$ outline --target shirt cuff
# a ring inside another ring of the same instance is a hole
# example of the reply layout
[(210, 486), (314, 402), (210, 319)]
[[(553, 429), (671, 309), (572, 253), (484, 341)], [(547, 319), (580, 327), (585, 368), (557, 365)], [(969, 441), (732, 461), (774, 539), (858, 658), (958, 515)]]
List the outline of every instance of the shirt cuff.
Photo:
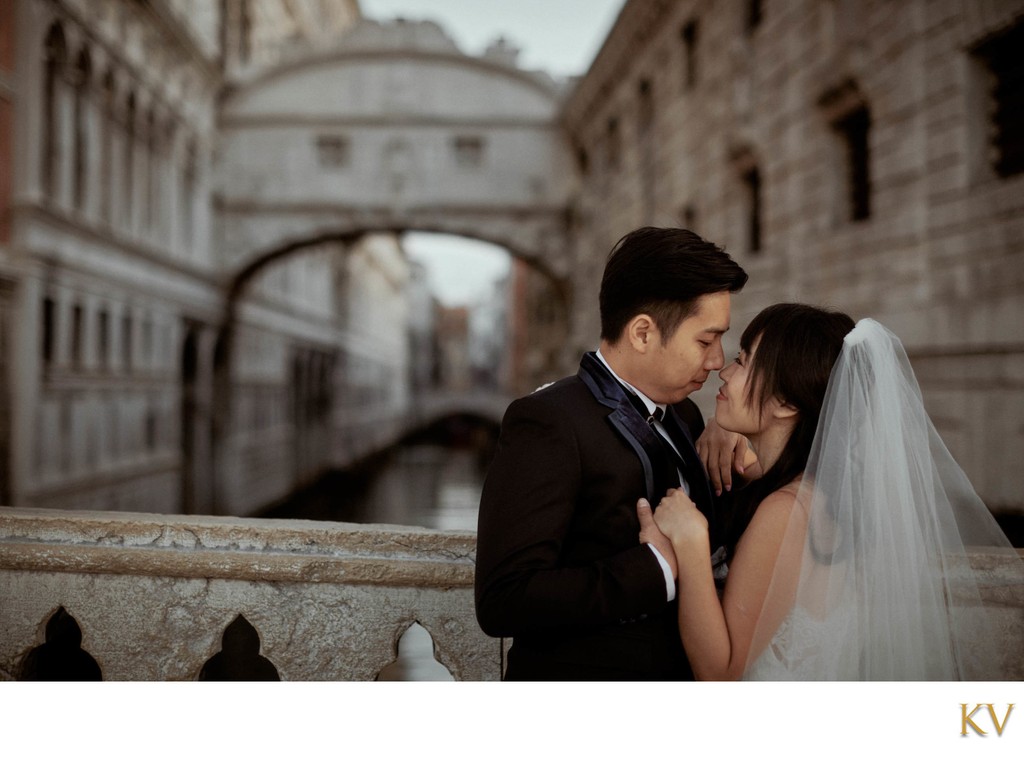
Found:
[(662, 569), (665, 578), (667, 595), (667, 601), (670, 602), (676, 598), (676, 586), (672, 574), (670, 566), (659, 550), (648, 542), (648, 546), (652, 551)]

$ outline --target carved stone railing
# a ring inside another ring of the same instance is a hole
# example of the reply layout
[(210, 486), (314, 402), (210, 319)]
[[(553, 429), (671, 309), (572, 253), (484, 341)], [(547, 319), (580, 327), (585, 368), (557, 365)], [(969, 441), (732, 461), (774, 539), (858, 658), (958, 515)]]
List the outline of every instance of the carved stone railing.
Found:
[[(417, 621), (433, 637), (435, 658), (459, 680), (498, 680), (501, 666), (501, 642), (484, 635), (476, 623), (473, 607), (474, 535), (415, 528), (293, 521), (0, 508), (0, 679), (30, 677), (56, 645), (55, 635), (66, 648), (69, 628), (75, 657), (94, 661), (104, 680), (192, 680), (216, 674), (218, 664), (248, 680), (269, 672), (283, 680), (374, 680), (396, 657), (400, 637)], [(69, 654), (65, 649), (57, 658), (65, 662)]]
[[(45, 668), (84, 662), (85, 671), (109, 680), (177, 680), (278, 677), (284, 680), (375, 680), (396, 658), (400, 637), (417, 622), (433, 637), (435, 658), (458, 680), (497, 680), (501, 669), (501, 641), (485, 637), (475, 621), (472, 587), (476, 536), (468, 532), (440, 532), (420, 528), (297, 521), (0, 508), (0, 679), (43, 676)], [(1007, 679), (1024, 679), (1024, 590), (1012, 556), (974, 555), (970, 563), (981, 572), (984, 605), (994, 610)]]

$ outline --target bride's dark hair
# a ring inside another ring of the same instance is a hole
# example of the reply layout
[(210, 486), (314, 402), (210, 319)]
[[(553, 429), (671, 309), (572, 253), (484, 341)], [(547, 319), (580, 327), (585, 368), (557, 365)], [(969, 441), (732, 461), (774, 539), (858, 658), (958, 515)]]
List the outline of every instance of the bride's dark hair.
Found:
[(774, 397), (795, 408), (798, 412), (794, 428), (779, 458), (766, 473), (736, 493), (733, 508), (726, 522), (725, 543), (730, 557), (760, 502), (770, 494), (794, 480), (805, 469), (814, 438), (830, 375), (842, 348), (844, 338), (854, 327), (854, 321), (846, 314), (801, 304), (782, 303), (765, 308), (748, 325), (741, 336), (740, 347), (749, 355), (756, 342), (757, 348), (749, 368), (748, 402), (752, 408), (763, 410), (766, 402)]

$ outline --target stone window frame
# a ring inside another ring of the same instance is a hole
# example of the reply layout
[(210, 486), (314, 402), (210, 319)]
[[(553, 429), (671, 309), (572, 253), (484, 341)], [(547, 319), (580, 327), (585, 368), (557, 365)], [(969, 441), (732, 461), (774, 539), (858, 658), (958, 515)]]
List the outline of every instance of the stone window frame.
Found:
[(122, 370), (125, 375), (131, 374), (135, 368), (135, 321), (132, 305), (126, 305), (121, 315), (121, 360)]
[(622, 131), (620, 121), (617, 116), (612, 115), (607, 118), (605, 129), (605, 166), (609, 173), (614, 172), (620, 169), (622, 164)]
[(764, 20), (765, 12), (763, 0), (747, 0), (744, 4), (744, 30), (747, 37), (752, 37), (754, 36)]
[(48, 369), (56, 363), (57, 353), (58, 318), (58, 299), (49, 293), (43, 295), (41, 303), (40, 328), (41, 335), (40, 342), (40, 354), (44, 369)]
[[(1024, 76), (1024, 66), (1021, 62), (1019, 45), (1024, 43), (1024, 20), (1018, 20), (1016, 24), (985, 37), (969, 47), (968, 52), (972, 67), (972, 99), (970, 111), (981, 115), (973, 139), (978, 166), (987, 166), (988, 175), (1004, 180), (1024, 174), (1024, 117), (1020, 114), (1024, 104), (1024, 88), (1019, 77)], [(1008, 82), (1016, 82), (1016, 88), (1008, 86)]]
[(730, 158), (733, 173), (742, 189), (745, 238), (744, 243), (746, 252), (752, 255), (761, 254), (764, 250), (764, 191), (763, 173), (754, 150), (747, 146), (741, 146), (732, 151)]
[(686, 92), (693, 91), (697, 85), (699, 67), (697, 59), (700, 42), (700, 32), (699, 19), (691, 16), (680, 29), (680, 39), (682, 55), (682, 65), (680, 69), (682, 76), (682, 91)]
[(87, 348), (86, 343), (87, 336), (86, 321), (87, 317), (86, 308), (83, 302), (77, 299), (72, 302), (70, 312), (70, 329), (69, 364), (73, 370), (81, 370), (86, 363)]
[(856, 223), (869, 220), (873, 215), (871, 171), (872, 155), (871, 145), (872, 133), (872, 120), (870, 103), (856, 81), (850, 78), (827, 90), (818, 100), (818, 105), (831, 132), (834, 157), (834, 173), (843, 179), (836, 182), (834, 213), (834, 219), (837, 224)]
[(108, 225), (113, 224), (116, 201), (114, 195), (114, 175), (113, 168), (116, 142), (114, 133), (119, 127), (118, 119), (117, 86), (115, 70), (112, 66), (106, 70), (100, 83), (101, 99), (101, 120), (98, 163), (100, 180), (99, 189), (99, 218)]
[(64, 151), (62, 144), (62, 124), (64, 123), (62, 111), (63, 93), (68, 75), (68, 47), (67, 38), (62, 24), (58, 20), (50, 26), (44, 41), (43, 112), (43, 131), (41, 163), (41, 187), (45, 199), (58, 197), (61, 174), (60, 167)]
[(346, 134), (330, 133), (323, 133), (315, 135), (314, 144), (318, 165), (322, 170), (340, 170), (350, 167), (352, 152), (351, 140)]
[(136, 145), (138, 138), (138, 98), (133, 88), (126, 96), (123, 114), (123, 141), (121, 146), (122, 156), (120, 167), (121, 177), (121, 195), (120, 199), (121, 227), (126, 230), (132, 230), (134, 222), (135, 198)]
[(683, 228), (693, 231), (697, 224), (698, 216), (698, 209), (695, 201), (689, 200), (682, 205), (679, 210), (679, 222)]
[(98, 310), (96, 316), (96, 326), (97, 340), (96, 344), (97, 352), (97, 366), (102, 371), (107, 371), (110, 367), (111, 355), (111, 327), (112, 321), (110, 317), (110, 311), (106, 305), (101, 305)]
[(451, 147), (455, 165), (460, 168), (467, 169), (480, 169), (484, 164), (486, 152), (486, 140), (484, 136), (479, 134), (456, 134), (451, 139)]
[(93, 91), (92, 82), (93, 67), (91, 55), (87, 47), (83, 47), (78, 56), (72, 73), (74, 78), (73, 136), (72, 205), (79, 213), (84, 209), (86, 202), (87, 177), (92, 159), (89, 141), (89, 130), (91, 126), (88, 115), (92, 106)]

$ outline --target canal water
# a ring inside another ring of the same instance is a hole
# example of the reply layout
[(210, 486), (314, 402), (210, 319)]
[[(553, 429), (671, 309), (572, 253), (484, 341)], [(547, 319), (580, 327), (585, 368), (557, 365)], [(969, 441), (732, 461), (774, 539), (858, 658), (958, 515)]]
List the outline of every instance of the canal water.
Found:
[[(365, 463), (356, 470), (330, 473), (315, 485), (265, 515), (275, 518), (316, 519), (371, 524), (375, 523), (417, 526), (442, 530), (476, 530), (479, 501), (487, 466), (492, 454), (496, 430), (455, 425), (405, 443)], [(453, 679), (450, 673), (434, 659), (432, 640), (425, 629), (416, 624), (400, 639), (397, 660), (380, 672), (380, 680), (428, 681)]]

